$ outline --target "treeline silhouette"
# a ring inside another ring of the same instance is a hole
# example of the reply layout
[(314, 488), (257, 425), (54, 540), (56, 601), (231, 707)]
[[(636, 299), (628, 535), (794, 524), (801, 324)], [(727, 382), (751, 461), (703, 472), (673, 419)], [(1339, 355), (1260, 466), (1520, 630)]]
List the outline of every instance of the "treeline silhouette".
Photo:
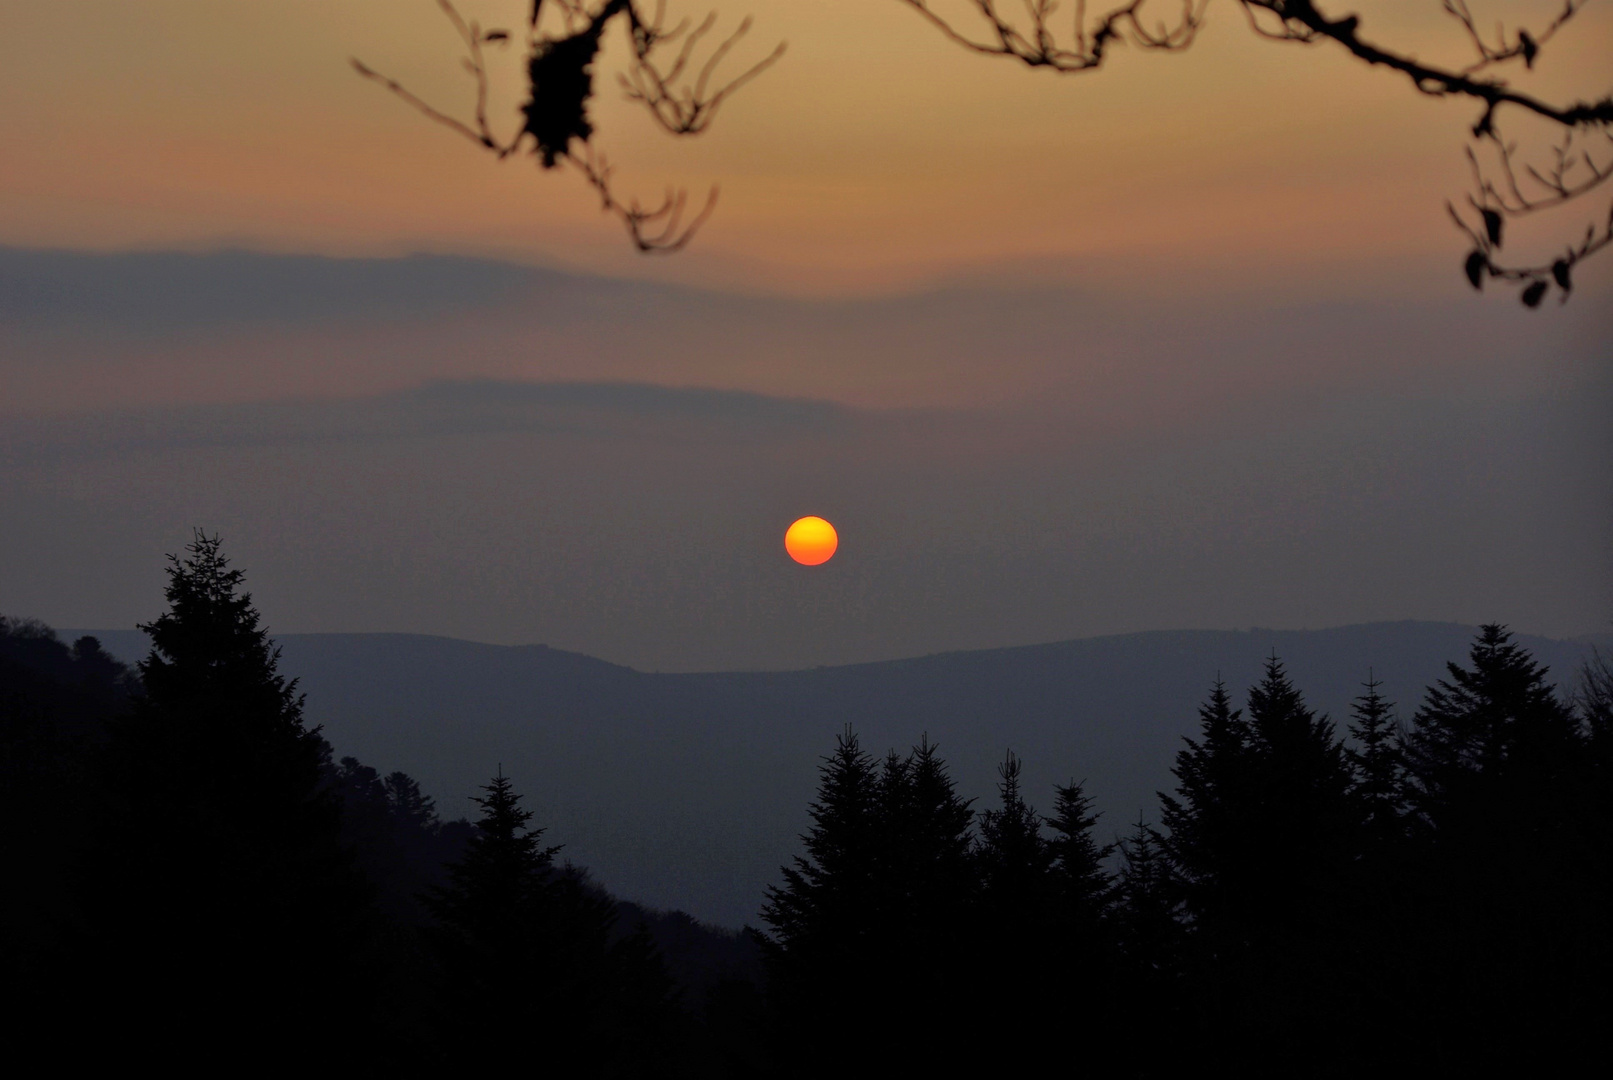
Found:
[(479, 1067), (599, 1077), (961, 1075), (1046, 1068), (1102, 1076), (1156, 1076), (1212, 1067), (1262, 1075), (1353, 1076), (1371, 1070), (1553, 1074), (1600, 1055), (1609, 984), (1613, 795), (1613, 667), (1596, 658), (1566, 700), (1502, 626), (1488, 626), (1404, 722), (1369, 676), (1343, 730), (1310, 709), (1275, 655), (1241, 701), (1213, 682), (1154, 824), (1143, 818), (1113, 841), (1078, 781), (1056, 787), (1043, 814), (1023, 786), (1021, 761), (1006, 755), (994, 805), (980, 810), (960, 796), (934, 743), (874, 757), (848, 727), (824, 761), (802, 853), (769, 892), (757, 928), (738, 935), (613, 899), (560, 855), (501, 770), (480, 792), (478, 821), (443, 821), (413, 778), (335, 756), (317, 731), (217, 538), (202, 534), (169, 566), (168, 610), (146, 628), (153, 650), (132, 672), (84, 637), (68, 646), (38, 622), (0, 618), (0, 748), (3, 752), (3, 961), (16, 1004), (6, 1013), (14, 1055), (33, 1048), (66, 1065), (159, 1062), (184, 1070), (339, 1069), (364, 1073)]

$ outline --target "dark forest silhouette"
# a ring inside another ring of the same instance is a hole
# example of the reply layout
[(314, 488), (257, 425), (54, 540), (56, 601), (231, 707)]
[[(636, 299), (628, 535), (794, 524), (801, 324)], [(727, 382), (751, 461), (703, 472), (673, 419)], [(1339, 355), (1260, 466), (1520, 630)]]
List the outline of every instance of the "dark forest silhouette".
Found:
[(1213, 681), (1154, 824), (1143, 818), (1114, 840), (1075, 779), (1044, 793), (1024, 790), (1019, 758), (1005, 755), (993, 805), (978, 809), (958, 795), (936, 744), (874, 756), (848, 727), (824, 761), (802, 852), (770, 891), (757, 929), (738, 936), (613, 899), (560, 855), (502, 770), (481, 789), (478, 821), (444, 822), (415, 780), (335, 755), (313, 726), (218, 538), (202, 534), (169, 566), (168, 610), (147, 626), (152, 654), (131, 672), (86, 637), (68, 645), (36, 621), (0, 619), (0, 707), (7, 884), (0, 952), (14, 990), (10, 1040), (93, 1062), (163, 1061), (182, 1068), (553, 1069), (574, 1076), (972, 1075), (1042, 1059), (1094, 1075), (1153, 1076), (1211, 1067), (1264, 1075), (1356, 1076), (1370, 1069), (1557, 1073), (1596, 1048), (1609, 999), (1613, 782), (1613, 667), (1594, 659), (1567, 700), (1502, 626), (1488, 626), (1404, 721), (1367, 676), (1344, 731), (1312, 710), (1275, 655), (1242, 698)]

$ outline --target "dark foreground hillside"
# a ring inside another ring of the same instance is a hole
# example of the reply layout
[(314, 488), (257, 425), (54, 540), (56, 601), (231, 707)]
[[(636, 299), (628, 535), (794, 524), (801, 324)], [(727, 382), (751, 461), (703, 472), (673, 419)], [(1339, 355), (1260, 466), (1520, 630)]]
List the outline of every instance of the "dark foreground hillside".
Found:
[[(1260, 677), (1263, 660), (1275, 650), (1313, 706), (1341, 721), (1371, 669), (1407, 718), (1448, 662), (1465, 656), (1474, 627), (1405, 621), (1315, 631), (1157, 632), (804, 671), (652, 675), (544, 646), (504, 647), (413, 634), (282, 635), (283, 669), (308, 693), (307, 714), (341, 754), (352, 754), (381, 770), (411, 773), (449, 816), (472, 811), (468, 799), (502, 764), (564, 852), (618, 896), (730, 926), (755, 922), (765, 889), (799, 847), (822, 758), (847, 723), (874, 752), (905, 750), (925, 735), (940, 746), (965, 796), (991, 802), (1005, 749), (1023, 758), (1025, 797), (1040, 810), (1051, 811), (1053, 784), (1082, 779), (1103, 817), (1096, 832), (1107, 839), (1143, 814), (1157, 821), (1156, 791), (1171, 787), (1170, 766), (1184, 736), (1197, 731), (1199, 705), (1219, 673), (1236, 699)], [(1518, 641), (1567, 685), (1592, 644), (1521, 636)], [(144, 656), (149, 643), (136, 631), (91, 631), (113, 655), (132, 662)]]

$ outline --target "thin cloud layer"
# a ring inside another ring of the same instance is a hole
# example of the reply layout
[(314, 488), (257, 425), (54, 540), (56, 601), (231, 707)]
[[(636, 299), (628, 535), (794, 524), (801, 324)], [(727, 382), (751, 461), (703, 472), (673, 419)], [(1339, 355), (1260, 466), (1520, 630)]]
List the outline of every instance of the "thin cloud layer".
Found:
[[(1606, 368), (1609, 308), (1593, 286), (1552, 318), (1465, 295), (1447, 302), (1355, 294), (1293, 303), (1196, 295), (1159, 280), (1124, 290), (961, 282), (941, 291), (856, 300), (809, 300), (733, 294), (456, 259), (333, 260), (255, 255), (92, 256), (9, 251), (0, 262), (28, 291), (0, 317), (0, 566), (0, 611), (38, 614), (59, 625), (126, 626), (153, 614), (164, 553), (181, 547), (194, 524), (223, 531), (278, 629), (408, 630), (511, 643), (540, 641), (653, 670), (802, 666), (1168, 627), (1317, 626), (1407, 617), (1506, 622), (1558, 636), (1600, 629), (1613, 602), (1613, 387)], [(783, 528), (805, 513), (828, 517), (841, 532), (841, 551), (815, 573), (783, 556)]]
[[(157, 610), (163, 554), (184, 544), (192, 524), (222, 531), (277, 630), (411, 630), (510, 643), (542, 642), (654, 671), (797, 667), (1053, 640), (1158, 627), (1322, 626), (1424, 614), (1566, 634), (1598, 630), (1612, 601), (1608, 387), (1513, 402), (1268, 396), (1258, 408), (1188, 417), (1169, 427), (1097, 438), (1055, 413), (1018, 410), (883, 411), (646, 387), (516, 387), (483, 383), (356, 400), (210, 407), (147, 414), (136, 431), (128, 414), (98, 414), (40, 429), (38, 418), (0, 421), (0, 502), (8, 509), (0, 556), (0, 606), (65, 625), (128, 626)], [(784, 527), (808, 512), (829, 518), (841, 533), (840, 551), (821, 569), (796, 567), (782, 551)]]
[(616, 383), (535, 384), (472, 380), (429, 384), (415, 390), (358, 399), (294, 400), (154, 408), (66, 415), (0, 417), (0, 460), (20, 464), (186, 450), (308, 446), (382, 440), (417, 440), (441, 437), (518, 433), (643, 438), (653, 432), (669, 438), (727, 442), (830, 433), (848, 427), (852, 411), (829, 402), (773, 398), (737, 391)]
[(1586, 377), (1603, 362), (1613, 331), (1607, 287), (1588, 282), (1573, 306), (1547, 317), (1465, 293), (1437, 299), (1346, 293), (1299, 299), (1202, 294), (1169, 277), (1117, 287), (1044, 280), (1033, 286), (1005, 275), (926, 292), (851, 300), (810, 300), (736, 294), (446, 257), (341, 260), (244, 254), (99, 256), (11, 250), (0, 254), (0, 412), (56, 412), (397, 392), (434, 381), (629, 382), (715, 387), (884, 408), (1052, 404), (1103, 430), (1173, 421), (1183, 411), (1240, 406), (1273, 392), (1436, 393), (1453, 383), (1480, 395), (1531, 392)]

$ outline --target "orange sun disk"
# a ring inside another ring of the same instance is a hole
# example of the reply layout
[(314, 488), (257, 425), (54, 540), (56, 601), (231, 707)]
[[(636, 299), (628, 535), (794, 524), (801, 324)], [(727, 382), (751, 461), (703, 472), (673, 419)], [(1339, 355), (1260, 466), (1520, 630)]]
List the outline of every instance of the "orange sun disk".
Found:
[(814, 566), (826, 562), (838, 548), (838, 538), (835, 528), (827, 521), (817, 516), (807, 516), (799, 519), (790, 526), (785, 535), (785, 547), (792, 559), (803, 565)]

